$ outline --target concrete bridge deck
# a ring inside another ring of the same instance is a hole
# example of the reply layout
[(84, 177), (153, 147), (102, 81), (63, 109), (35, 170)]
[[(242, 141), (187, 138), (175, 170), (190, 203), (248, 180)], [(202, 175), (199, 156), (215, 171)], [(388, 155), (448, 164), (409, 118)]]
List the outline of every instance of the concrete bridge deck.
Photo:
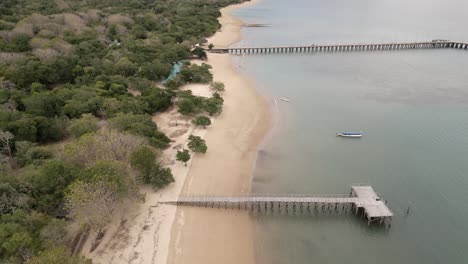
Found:
[(392, 218), (393, 214), (386, 204), (373, 189), (371, 186), (352, 186), (351, 191), (349, 195), (336, 195), (332, 196), (328, 195), (312, 196), (302, 195), (280, 196), (265, 195), (259, 196), (238, 196), (234, 197), (218, 196), (204, 196), (180, 197), (174, 201), (169, 201), (163, 202), (166, 204), (230, 209), (243, 209), (259, 213), (266, 212), (318, 213), (344, 213), (353, 211), (356, 215), (360, 213), (367, 219), (369, 225), (375, 221), (389, 226)]
[(282, 46), (260, 47), (243, 47), (221, 48), (206, 49), (206, 51), (214, 53), (246, 54), (263, 54), (282, 53), (327, 52), (338, 52), (361, 51), (399, 50), (408, 49), (438, 49), (442, 48), (461, 49), (468, 50), (468, 42), (441, 40), (432, 40), (434, 41), (416, 42), (406, 42), (384, 43), (371, 43), (365, 44), (361, 43), (351, 44), (312, 45), (298, 46)]

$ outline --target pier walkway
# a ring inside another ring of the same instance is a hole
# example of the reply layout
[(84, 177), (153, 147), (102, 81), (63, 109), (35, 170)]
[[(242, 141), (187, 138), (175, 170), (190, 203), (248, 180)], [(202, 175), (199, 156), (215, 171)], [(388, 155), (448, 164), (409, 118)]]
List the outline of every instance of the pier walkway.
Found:
[(318, 52), (340, 52), (363, 51), (401, 50), (406, 49), (439, 49), (446, 48), (468, 50), (468, 42), (464, 42), (444, 40), (431, 40), (433, 41), (421, 42), (409, 42), (387, 43), (352, 44), (317, 45), (301, 46), (250, 47), (244, 47), (220, 48), (206, 49), (207, 52), (216, 53), (227, 53), (240, 55), (243, 54), (262, 54), (285, 53), (295, 53)]
[(229, 197), (207, 196), (180, 197), (175, 201), (167, 201), (162, 203), (185, 206), (193, 206), (230, 209), (243, 209), (259, 213), (275, 213), (330, 214), (338, 214), (352, 212), (366, 218), (369, 225), (374, 221), (389, 227), (393, 215), (392, 211), (388, 208), (386, 202), (382, 201), (378, 194), (375, 192), (371, 186), (352, 186), (350, 194), (346, 195), (326, 196), (322, 195), (318, 196), (308, 196), (304, 195), (290, 196), (243, 196)]

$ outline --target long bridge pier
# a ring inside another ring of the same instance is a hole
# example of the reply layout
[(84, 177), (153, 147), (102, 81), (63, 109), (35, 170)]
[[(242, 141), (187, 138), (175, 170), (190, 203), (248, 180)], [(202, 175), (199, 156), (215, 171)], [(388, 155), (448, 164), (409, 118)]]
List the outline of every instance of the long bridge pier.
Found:
[(394, 50), (417, 49), (459, 49), (468, 50), (468, 42), (448, 41), (435, 41), (419, 42), (382, 43), (356, 44), (346, 44), (324, 45), (294, 46), (283, 46), (261, 47), (244, 47), (220, 48), (206, 49), (206, 51), (213, 53), (226, 53), (238, 55), (247, 54), (265, 54), (288, 53), (300, 53), (323, 52), (341, 52), (364, 51), (375, 51)]
[(393, 212), (388, 208), (387, 203), (381, 199), (371, 186), (352, 186), (351, 191), (349, 195), (326, 196), (308, 196), (304, 195), (288, 196), (242, 196), (230, 197), (208, 196), (180, 197), (174, 201), (167, 201), (162, 203), (183, 206), (193, 206), (226, 209), (242, 209), (257, 213), (282, 213), (305, 214), (315, 215), (318, 214), (336, 214), (353, 213), (365, 217), (369, 225), (375, 222), (390, 228)]

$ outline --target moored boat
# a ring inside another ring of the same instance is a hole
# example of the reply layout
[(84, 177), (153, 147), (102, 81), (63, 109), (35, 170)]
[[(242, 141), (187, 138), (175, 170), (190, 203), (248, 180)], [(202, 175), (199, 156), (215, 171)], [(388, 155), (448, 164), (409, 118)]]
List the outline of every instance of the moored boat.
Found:
[(342, 133), (337, 133), (337, 136), (344, 137), (354, 138), (358, 138), (362, 137), (362, 132), (340, 132)]

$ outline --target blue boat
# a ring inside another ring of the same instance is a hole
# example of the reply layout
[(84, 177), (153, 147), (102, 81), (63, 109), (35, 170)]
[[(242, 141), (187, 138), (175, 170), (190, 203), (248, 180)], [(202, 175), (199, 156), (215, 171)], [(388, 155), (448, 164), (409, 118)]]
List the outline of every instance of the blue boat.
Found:
[(340, 132), (342, 133), (337, 133), (337, 136), (343, 137), (356, 138), (361, 138), (362, 136), (362, 132)]

